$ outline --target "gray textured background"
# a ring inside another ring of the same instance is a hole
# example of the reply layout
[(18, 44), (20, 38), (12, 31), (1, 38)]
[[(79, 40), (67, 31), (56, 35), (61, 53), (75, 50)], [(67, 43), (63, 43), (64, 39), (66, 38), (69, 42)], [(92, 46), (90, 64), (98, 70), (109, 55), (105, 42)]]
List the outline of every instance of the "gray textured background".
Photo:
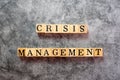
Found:
[[(0, 80), (120, 80), (120, 0), (0, 0)], [(21, 59), (15, 55), (18, 53), (16, 52), (18, 47), (87, 47), (102, 47), (104, 50), (104, 58), (52, 58), (48, 58), (38, 59), (34, 58), (30, 60), (28, 59)], [(35, 31), (35, 27), (36, 23), (64, 23), (73, 24), (77, 23), (78, 24), (82, 23), (90, 25), (89, 26), (89, 34), (85, 35), (64, 35), (60, 34), (56, 35), (42, 35), (38, 36), (38, 35)]]

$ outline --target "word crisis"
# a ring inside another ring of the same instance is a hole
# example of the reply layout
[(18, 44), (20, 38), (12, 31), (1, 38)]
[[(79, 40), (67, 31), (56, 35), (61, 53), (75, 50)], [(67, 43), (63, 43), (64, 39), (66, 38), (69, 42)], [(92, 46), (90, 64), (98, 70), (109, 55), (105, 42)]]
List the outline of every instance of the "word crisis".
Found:
[(36, 32), (39, 33), (87, 33), (88, 32), (88, 28), (87, 25), (83, 24), (36, 24)]

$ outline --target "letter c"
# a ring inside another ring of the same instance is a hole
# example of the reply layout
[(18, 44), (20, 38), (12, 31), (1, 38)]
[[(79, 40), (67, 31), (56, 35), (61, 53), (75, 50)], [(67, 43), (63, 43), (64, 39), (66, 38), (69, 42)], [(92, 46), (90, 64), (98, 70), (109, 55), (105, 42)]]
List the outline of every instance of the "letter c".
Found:
[(37, 25), (37, 31), (42, 31), (42, 29), (38, 29), (43, 26), (41, 25)]

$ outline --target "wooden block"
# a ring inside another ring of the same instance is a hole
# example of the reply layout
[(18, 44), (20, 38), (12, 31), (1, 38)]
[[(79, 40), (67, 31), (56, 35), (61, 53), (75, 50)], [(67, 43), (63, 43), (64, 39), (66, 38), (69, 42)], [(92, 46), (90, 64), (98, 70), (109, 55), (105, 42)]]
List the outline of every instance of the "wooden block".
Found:
[(84, 33), (88, 33), (88, 26), (89, 25), (85, 24), (84, 23), (85, 29)]
[(60, 48), (51, 48), (52, 52), (52, 57), (60, 57)]
[(94, 57), (103, 57), (103, 49), (101, 48), (95, 48), (94, 55)]
[(52, 56), (52, 52), (51, 48), (42, 48), (42, 53), (43, 57), (52, 57), (53, 55)]
[(33, 48), (35, 49), (34, 52), (35, 50), (34, 56), (37, 57), (42, 57), (43, 56), (42, 51), (43, 48)]
[(94, 48), (85, 48), (85, 55), (83, 56), (88, 57), (94, 57)]
[(78, 29), (77, 25), (73, 24), (70, 24), (69, 27), (69, 33), (78, 33)]
[(56, 24), (57, 27), (58, 25), (58, 32), (55, 33), (62, 33), (62, 25), (60, 24)]
[(79, 57), (87, 57), (85, 56), (86, 50), (85, 48), (76, 48), (76, 56)]
[(68, 57), (78, 57), (77, 53), (77, 49), (75, 48), (68, 48)]
[(55, 31), (54, 32), (55, 25), (53, 24), (46, 24), (45, 26), (46, 28), (45, 33), (54, 33)]
[(68, 48), (59, 48), (60, 50), (60, 57), (68, 57)]
[(35, 57), (36, 56), (35, 53), (35, 48), (26, 48), (26, 51), (25, 56), (28, 57)]
[(78, 24), (77, 26), (78, 32), (76, 33), (87, 33), (88, 32), (87, 25), (83, 24)]
[(25, 57), (26, 49), (27, 48), (18, 48), (17, 51), (17, 56), (21, 57)]
[(69, 33), (69, 25), (67, 24), (61, 24), (62, 28), (61, 27), (62, 31), (61, 33)]
[(39, 33), (45, 33), (46, 31), (46, 24), (36, 24), (36, 32)]

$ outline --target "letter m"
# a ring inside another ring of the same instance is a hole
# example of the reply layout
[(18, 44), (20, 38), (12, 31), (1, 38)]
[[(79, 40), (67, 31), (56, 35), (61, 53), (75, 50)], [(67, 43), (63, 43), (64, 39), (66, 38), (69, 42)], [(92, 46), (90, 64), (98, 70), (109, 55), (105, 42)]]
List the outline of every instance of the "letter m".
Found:
[(18, 53), (18, 56), (22, 57), (23, 56), (24, 58), (25, 54), (25, 48), (18, 48), (17, 55)]

